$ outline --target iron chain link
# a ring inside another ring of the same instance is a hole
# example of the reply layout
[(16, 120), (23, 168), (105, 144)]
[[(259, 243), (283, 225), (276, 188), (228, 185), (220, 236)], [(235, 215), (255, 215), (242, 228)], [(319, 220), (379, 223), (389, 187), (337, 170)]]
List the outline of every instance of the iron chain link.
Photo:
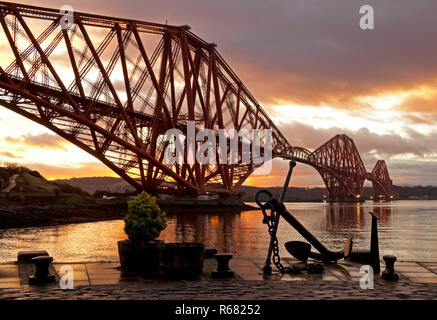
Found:
[[(273, 255), (272, 259), (274, 264), (281, 273), (289, 272), (288, 268), (284, 267), (280, 262), (279, 247), (278, 241), (275, 230), (277, 219), (277, 214), (274, 209), (273, 206), (268, 203), (265, 207), (262, 208), (263, 216), (264, 216), (263, 221), (264, 224), (267, 224), (268, 228), (268, 232), (272, 240), (273, 246), (272, 251)], [(266, 212), (267, 206), (269, 207), (270, 212), (269, 216)]]
[[(297, 268), (295, 267), (287, 268), (282, 265), (281, 260), (279, 253), (279, 243), (276, 234), (275, 229), (277, 229), (277, 222), (278, 214), (270, 203), (268, 203), (262, 208), (263, 216), (263, 223), (268, 225), (268, 232), (272, 240), (272, 257), (273, 263), (281, 273), (291, 273), (295, 274), (305, 270), (311, 274), (320, 274), (324, 272), (324, 268), (321, 264), (317, 263), (307, 264), (303, 267)], [(265, 210), (270, 210), (270, 214), (268, 215)]]

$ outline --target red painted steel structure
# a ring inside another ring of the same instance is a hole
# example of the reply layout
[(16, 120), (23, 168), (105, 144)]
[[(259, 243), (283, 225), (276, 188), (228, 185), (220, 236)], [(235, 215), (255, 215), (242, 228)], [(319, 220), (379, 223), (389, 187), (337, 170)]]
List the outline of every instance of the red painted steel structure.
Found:
[(0, 42), (9, 44), (10, 53), (3, 49), (0, 70), (0, 104), (5, 107), (46, 127), (97, 158), (138, 190), (154, 192), (234, 193), (257, 167), (254, 163), (242, 164), (240, 151), (238, 164), (165, 164), (164, 151), (169, 144), (162, 138), (167, 129), (187, 129), (187, 121), (195, 121), (196, 130), (206, 128), (214, 130), (223, 129), (272, 129), (273, 156), (291, 159), (308, 164), (316, 168), (325, 182), (331, 199), (359, 198), (365, 178), (373, 180), (376, 193), (391, 196), (387, 168), (379, 162), (371, 174), (367, 173), (353, 141), (345, 135), (338, 135), (313, 152), (304, 148), (291, 146), (273, 122), (218, 52), (215, 44), (206, 42), (191, 32), (189, 26), (175, 26), (75, 12), (72, 28), (62, 29), (60, 22), (64, 17), (59, 10), (4, 2), (0, 2)]
[(378, 160), (373, 169), (371, 173), (366, 175), (366, 179), (372, 181), (373, 189), (373, 198), (376, 200), (384, 200), (393, 199), (392, 190), (392, 181), (387, 168), (386, 164), (384, 160)]

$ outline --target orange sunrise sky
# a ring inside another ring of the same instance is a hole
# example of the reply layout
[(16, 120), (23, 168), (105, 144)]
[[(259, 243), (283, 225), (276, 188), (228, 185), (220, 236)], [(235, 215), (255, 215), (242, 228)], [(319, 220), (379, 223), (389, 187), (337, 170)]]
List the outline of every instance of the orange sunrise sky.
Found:
[[(395, 185), (437, 185), (437, 43), (435, 39), (437, 2), (426, 0), (349, 1), (301, 0), (277, 1), (247, 0), (219, 0), (149, 1), (131, 0), (59, 1), (47, 0), (43, 1), (20, 1), (20, 3), (56, 8), (69, 4), (77, 11), (177, 25), (189, 25), (194, 33), (209, 42), (215, 42), (219, 52), (267, 112), (293, 146), (300, 146), (313, 150), (338, 133), (345, 133), (353, 139), (369, 172), (378, 159), (385, 159)], [(95, 176), (117, 176), (113, 172), (91, 156), (45, 128), (4, 108), (0, 108), (0, 162), (13, 162), (38, 170), (48, 179)], [(269, 186), (282, 185), (288, 162), (273, 159), (273, 171), (268, 176), (253, 176), (246, 181), (246, 185)], [(316, 170), (303, 164), (297, 165), (292, 182), (293, 186), (322, 186), (323, 182)], [(364, 30), (359, 29), (359, 9), (362, 4), (372, 4), (375, 10), (375, 30)], [(7, 48), (8, 44), (1, 38), (0, 47)]]

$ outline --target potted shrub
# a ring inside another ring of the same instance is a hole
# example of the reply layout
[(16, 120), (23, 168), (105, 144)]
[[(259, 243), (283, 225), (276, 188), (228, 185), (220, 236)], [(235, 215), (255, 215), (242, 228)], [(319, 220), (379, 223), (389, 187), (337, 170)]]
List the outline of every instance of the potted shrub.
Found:
[(167, 224), (166, 214), (159, 207), (156, 203), (156, 198), (143, 191), (132, 200), (128, 202), (128, 213), (124, 219), (125, 225), (124, 230), (128, 237), (128, 240), (118, 241), (118, 247), (121, 267), (123, 271), (134, 272), (141, 274), (153, 274), (158, 270), (159, 266), (158, 245), (163, 242), (155, 240), (160, 234), (160, 232), (166, 228)]

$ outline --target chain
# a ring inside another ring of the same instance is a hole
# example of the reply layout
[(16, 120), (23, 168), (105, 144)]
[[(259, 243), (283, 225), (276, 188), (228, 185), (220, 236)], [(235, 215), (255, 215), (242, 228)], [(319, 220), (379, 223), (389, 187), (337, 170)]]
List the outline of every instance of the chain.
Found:
[[(282, 265), (280, 261), (281, 259), (279, 253), (279, 243), (276, 235), (279, 213), (275, 212), (274, 206), (269, 202), (261, 207), (263, 215), (263, 224), (267, 224), (268, 228), (268, 232), (272, 240), (272, 250), (273, 258), (272, 256), (273, 263), (281, 273), (291, 273), (295, 274), (305, 270), (306, 271), (311, 274), (320, 274), (324, 272), (324, 266), (318, 263), (307, 264), (302, 267), (295, 267), (287, 268)], [(266, 214), (266, 210), (270, 210), (270, 214)]]
[[(277, 219), (277, 214), (274, 209), (272, 205), (268, 203), (266, 207), (262, 208), (263, 216), (264, 216), (263, 221), (264, 224), (267, 224), (268, 228), (268, 232), (273, 241), (273, 246), (272, 250), (273, 254), (273, 262), (274, 264), (281, 273), (285, 273), (289, 270), (283, 266), (280, 261), (279, 248), (278, 241), (275, 230)], [(269, 216), (266, 212), (267, 207), (268, 205), (270, 211), (270, 215)]]

